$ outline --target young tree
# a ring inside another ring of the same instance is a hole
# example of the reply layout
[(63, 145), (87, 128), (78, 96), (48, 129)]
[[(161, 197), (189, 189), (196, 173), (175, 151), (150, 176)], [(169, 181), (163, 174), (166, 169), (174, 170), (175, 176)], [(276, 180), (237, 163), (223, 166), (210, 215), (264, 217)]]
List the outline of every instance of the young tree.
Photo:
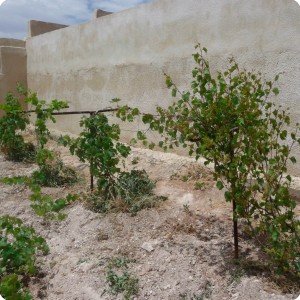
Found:
[[(260, 73), (249, 72), (245, 70), (240, 70), (238, 65), (234, 59), (230, 57), (228, 69), (213, 76), (206, 55), (208, 49), (195, 46), (199, 51), (192, 56), (197, 64), (192, 73), (191, 91), (181, 92), (175, 85), (170, 76), (166, 75), (166, 86), (171, 89), (173, 98), (179, 95), (179, 99), (167, 108), (157, 107), (157, 115), (149, 114), (143, 114), (143, 122), (149, 125), (150, 129), (159, 132), (164, 138), (158, 145), (164, 149), (181, 146), (189, 148), (189, 155), (195, 155), (197, 160), (200, 156), (205, 157), (205, 164), (214, 163), (214, 176), (218, 189), (225, 189), (225, 199), (233, 204), (235, 258), (238, 258), (238, 218), (243, 218), (248, 221), (249, 227), (257, 234), (267, 234), (269, 242), (265, 245), (281, 269), (292, 269), (300, 272), (299, 233), (299, 224), (294, 215), (295, 201), (289, 196), (290, 176), (286, 175), (288, 159), (295, 164), (296, 158), (290, 155), (294, 143), (300, 143), (296, 136), (296, 132), (289, 133), (286, 129), (290, 124), (290, 119), (288, 113), (269, 99), (271, 95), (278, 95), (279, 91), (275, 84), (279, 77), (275, 77), (274, 81), (265, 81)], [(127, 107), (121, 107), (118, 116), (123, 120), (127, 119), (130, 112)], [(138, 139), (145, 140), (145, 134), (138, 132)], [(293, 142), (287, 144), (287, 139)]]

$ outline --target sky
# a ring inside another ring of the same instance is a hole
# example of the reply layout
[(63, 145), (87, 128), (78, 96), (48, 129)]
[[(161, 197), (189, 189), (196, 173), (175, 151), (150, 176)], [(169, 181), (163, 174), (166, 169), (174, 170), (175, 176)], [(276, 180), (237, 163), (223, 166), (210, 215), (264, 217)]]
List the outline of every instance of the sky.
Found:
[(100, 9), (112, 12), (116, 12), (139, 5), (140, 4), (155, 1), (153, 0), (0, 0), (0, 38), (4, 37), (22, 39), (26, 38), (27, 34), (27, 25), (29, 20), (37, 20), (62, 24), (71, 25), (85, 22), (91, 19), (92, 13), (95, 9)]

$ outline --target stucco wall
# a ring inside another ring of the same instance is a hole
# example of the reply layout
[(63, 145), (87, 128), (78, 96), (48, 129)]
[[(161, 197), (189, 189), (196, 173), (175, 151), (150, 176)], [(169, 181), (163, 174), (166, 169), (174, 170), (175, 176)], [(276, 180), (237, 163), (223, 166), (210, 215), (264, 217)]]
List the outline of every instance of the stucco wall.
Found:
[(30, 20), (28, 23), (28, 37), (32, 37), (43, 34), (49, 32), (68, 27), (68, 25), (59, 24), (55, 23), (46, 22), (35, 20)]
[[(0, 103), (3, 103), (7, 92), (15, 92), (16, 88), (16, 83), (20, 83), (25, 86), (27, 85), (26, 58), (25, 42), (20, 40), (0, 38)], [(23, 108), (27, 107), (23, 101)]]
[[(158, 0), (158, 1), (97, 19), (85, 24), (73, 26), (28, 39), (27, 44), (28, 66), (28, 84), (30, 89), (37, 92), (41, 98), (48, 99), (58, 98), (70, 101), (72, 109), (78, 110), (89, 109), (99, 109), (109, 106), (112, 98), (119, 97), (131, 106), (136, 106), (145, 111), (154, 111), (156, 104), (167, 105), (172, 99), (164, 83), (163, 70), (169, 74), (181, 89), (188, 89), (193, 65), (192, 55), (196, 41), (208, 48), (212, 68), (216, 70), (225, 67), (227, 56), (234, 55), (241, 66), (262, 71), (270, 80), (279, 72), (283, 72), (280, 83), (281, 94), (278, 100), (286, 107), (292, 107), (291, 114), (294, 123), (300, 120), (300, 6), (293, 0), (174, 0)], [(66, 116), (55, 125), (57, 129), (76, 133), (79, 129), (74, 118)], [(132, 135), (131, 131), (141, 127), (140, 123), (134, 126), (122, 125), (127, 139)], [(300, 166), (293, 169), (294, 175), (300, 175)], [(296, 149), (297, 155), (300, 162), (300, 150)]]

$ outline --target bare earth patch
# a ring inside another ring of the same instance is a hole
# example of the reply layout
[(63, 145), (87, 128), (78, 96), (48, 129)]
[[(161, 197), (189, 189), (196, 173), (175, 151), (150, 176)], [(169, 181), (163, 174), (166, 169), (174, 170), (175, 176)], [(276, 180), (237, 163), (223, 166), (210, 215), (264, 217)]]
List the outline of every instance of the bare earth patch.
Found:
[[(215, 299), (220, 300), (231, 299), (260, 300), (295, 299), (298, 292), (295, 287), (287, 286), (284, 295), (282, 289), (268, 278), (267, 274), (257, 266), (250, 268), (248, 272), (233, 262), (231, 206), (224, 201), (223, 194), (215, 188), (209, 171), (189, 158), (142, 149), (134, 149), (127, 161), (127, 167), (146, 170), (157, 183), (156, 193), (169, 197), (159, 208), (141, 211), (135, 216), (122, 213), (101, 215), (86, 209), (83, 202), (78, 201), (66, 209), (67, 217), (63, 222), (46, 221), (36, 216), (30, 207), (29, 196), (31, 192), (21, 186), (12, 186), (0, 185), (0, 195), (1, 215), (9, 214), (21, 218), (26, 224), (34, 227), (38, 233), (45, 237), (50, 249), (50, 255), (41, 258), (42, 264), (40, 275), (30, 282), (30, 287), (35, 299), (70, 300), (123, 299), (122, 295), (113, 295), (108, 292), (109, 288), (106, 279), (107, 266), (111, 258), (118, 257), (129, 258), (128, 271), (139, 280), (139, 295), (134, 299)], [(79, 192), (88, 188), (88, 167), (70, 155), (66, 149), (60, 148), (65, 164), (72, 166), (84, 175), (86, 181), (69, 188), (48, 188), (43, 191), (55, 196), (61, 196), (69, 192)], [(29, 175), (36, 169), (35, 165), (8, 162), (0, 155), (0, 177), (22, 175)], [(258, 259), (258, 251), (243, 235), (240, 240), (242, 259)]]

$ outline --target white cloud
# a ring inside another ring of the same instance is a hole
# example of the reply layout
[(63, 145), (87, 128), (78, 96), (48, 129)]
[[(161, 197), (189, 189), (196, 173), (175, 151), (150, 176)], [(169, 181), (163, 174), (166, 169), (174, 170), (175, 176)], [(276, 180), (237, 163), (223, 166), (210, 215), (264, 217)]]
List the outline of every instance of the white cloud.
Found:
[(4, 3), (0, 7), (0, 37), (25, 38), (27, 34), (27, 24), (29, 20), (40, 20), (48, 22), (59, 23), (68, 25), (85, 22), (91, 18), (92, 11), (97, 8), (114, 12), (120, 11), (135, 6), (139, 4), (154, 1), (152, 0), (49, 0), (5, 0), (7, 1), (0, 0)]

